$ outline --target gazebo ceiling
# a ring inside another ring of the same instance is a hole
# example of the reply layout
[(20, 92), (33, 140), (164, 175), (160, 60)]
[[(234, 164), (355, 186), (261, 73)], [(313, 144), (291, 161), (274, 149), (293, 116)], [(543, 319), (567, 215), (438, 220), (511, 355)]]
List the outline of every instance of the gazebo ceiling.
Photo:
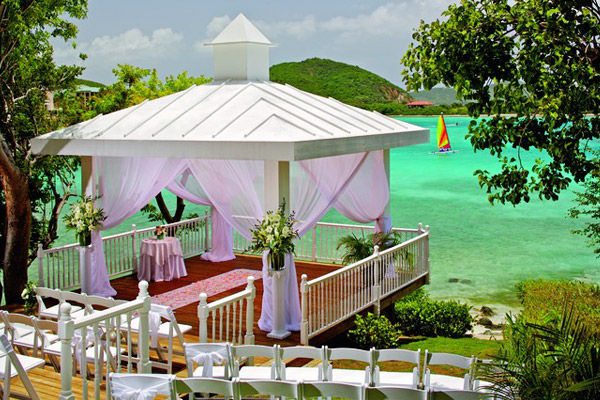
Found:
[[(38, 137), (32, 140), (32, 152), (44, 154), (94, 156), (115, 156), (292, 161), (399, 147), (429, 142), (429, 130), (381, 115), (344, 104), (332, 98), (326, 98), (305, 92), (288, 85), (283, 85), (255, 78), (257, 76), (268, 76), (268, 52), (261, 48), (271, 46), (267, 39), (258, 41), (256, 32), (248, 36), (250, 22), (240, 14), (224, 32), (227, 40), (222, 43), (216, 40), (211, 44), (215, 49), (215, 66), (239, 68), (231, 76), (246, 76), (246, 80), (224, 80), (190, 88), (178, 93), (149, 101)], [(216, 77), (224, 71), (215, 71)]]

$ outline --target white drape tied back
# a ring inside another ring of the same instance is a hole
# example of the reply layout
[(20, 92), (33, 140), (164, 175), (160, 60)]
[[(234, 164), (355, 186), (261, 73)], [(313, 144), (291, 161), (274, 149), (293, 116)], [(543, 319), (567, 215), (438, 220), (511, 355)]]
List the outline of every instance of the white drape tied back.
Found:
[(161, 323), (161, 316), (158, 312), (150, 311), (148, 315), (149, 328), (151, 340), (151, 345), (154, 349), (158, 347), (158, 340), (159, 330)]
[[(102, 229), (111, 229), (137, 212), (162, 190), (166, 188), (187, 201), (212, 207), (212, 248), (203, 258), (213, 261), (222, 261), (234, 258), (233, 251), (233, 227), (245, 238), (251, 239), (251, 229), (265, 215), (264, 186), (264, 162), (253, 160), (217, 160), (120, 157), (94, 157), (95, 169), (99, 179), (98, 206), (103, 208), (107, 217)], [(363, 223), (377, 220), (379, 229), (390, 224), (389, 219), (383, 219), (385, 207), (389, 200), (389, 190), (383, 164), (383, 151), (368, 152), (315, 159), (290, 163), (290, 197), (287, 210), (295, 210), (300, 236), (307, 232), (333, 207), (350, 219)], [(92, 294), (113, 297), (116, 293), (109, 283), (100, 233), (94, 233), (92, 237)], [(297, 286), (291, 294), (298, 296)]]
[(213, 377), (213, 366), (222, 364), (224, 361), (224, 357), (217, 352), (209, 352), (207, 353), (201, 353), (194, 355), (191, 359), (197, 364), (203, 366), (202, 375), (204, 377)]
[(157, 374), (150, 376), (146, 374), (141, 374), (137, 375), (127, 374), (121, 377), (121, 374), (112, 374), (111, 379), (111, 394), (113, 399), (118, 400), (152, 400), (159, 394), (170, 396), (172, 383), (174, 379), (174, 375), (161, 375)]

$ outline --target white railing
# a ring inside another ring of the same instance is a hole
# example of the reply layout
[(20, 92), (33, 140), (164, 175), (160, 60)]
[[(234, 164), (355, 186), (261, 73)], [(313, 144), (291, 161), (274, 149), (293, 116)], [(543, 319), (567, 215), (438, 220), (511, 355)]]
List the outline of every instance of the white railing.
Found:
[[(37, 261), (38, 265), (38, 286), (70, 290), (80, 287), (80, 270), (78, 244), (74, 244), (48, 249), (43, 249), (40, 243), (38, 247)], [(139, 249), (142, 240), (153, 235), (154, 228), (137, 229), (134, 224), (131, 231), (103, 238), (103, 246), (109, 277), (115, 277), (130, 273), (136, 269), (139, 258)], [(180, 240), (184, 257), (200, 254), (210, 248), (210, 238), (208, 234), (209, 218), (208, 214), (200, 217), (165, 225), (168, 236), (175, 236)]]
[[(132, 321), (135, 313), (139, 319), (139, 324), (135, 329), (138, 334), (137, 351), (137, 373), (151, 373), (151, 363), (149, 357), (149, 323), (148, 318), (151, 300), (148, 291), (148, 283), (142, 280), (139, 284), (139, 294), (136, 300), (125, 303), (75, 319), (71, 319), (71, 305), (65, 302), (61, 306), (61, 316), (58, 323), (58, 334), (61, 345), (60, 367), (61, 371), (61, 393), (58, 399), (65, 400), (73, 400), (73, 361), (78, 364), (82, 380), (82, 398), (86, 400), (89, 396), (89, 389), (87, 365), (90, 361), (94, 366), (94, 377), (91, 397), (99, 400), (104, 377), (111, 371), (121, 372), (122, 359), (127, 358), (126, 372), (132, 373), (133, 368), (132, 361), (133, 337)], [(90, 343), (94, 344), (93, 360), (90, 360), (90, 353), (88, 347)], [(107, 378), (105, 384), (110, 384)]]
[[(372, 256), (310, 281), (309, 282), (306, 274), (302, 275), (301, 292), (302, 321), (301, 326), (301, 344), (308, 345), (309, 339), (372, 306), (379, 314), (381, 299), (427, 276), (429, 272), (429, 236), (428, 225), (423, 231), (421, 223), (418, 229), (414, 230), (415, 236), (389, 249), (379, 252), (377, 248)], [(412, 229), (403, 231), (412, 234)]]
[[(200, 302), (198, 306), (199, 330), (199, 340), (201, 343), (212, 342), (229, 342), (233, 344), (254, 344), (254, 303), (256, 295), (254, 283), (254, 277), (250, 276), (247, 281), (247, 289), (208, 304), (206, 293), (200, 293)], [(209, 330), (209, 321), (211, 334), (210, 339), (208, 334)], [(244, 303), (246, 306), (244, 311)]]
[[(374, 233), (374, 227), (358, 225), (318, 222), (308, 233), (298, 239), (295, 248), (295, 258), (321, 262), (341, 262), (344, 254), (344, 248), (337, 249), (340, 238), (350, 235), (354, 235), (359, 238), (365, 238), (369, 235)], [(233, 243), (233, 248), (235, 252), (247, 252), (251, 245), (250, 241), (234, 230)], [(406, 229), (394, 228), (393, 231), (397, 233), (401, 242), (404, 242), (417, 236), (419, 233), (418, 229)]]

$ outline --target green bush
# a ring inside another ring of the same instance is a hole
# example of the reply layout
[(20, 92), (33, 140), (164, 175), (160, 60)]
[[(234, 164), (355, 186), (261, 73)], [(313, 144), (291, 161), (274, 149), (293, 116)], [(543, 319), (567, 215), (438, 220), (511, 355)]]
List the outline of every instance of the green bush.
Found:
[(358, 314), (355, 321), (356, 329), (348, 331), (348, 336), (359, 348), (367, 350), (373, 347), (380, 349), (391, 348), (397, 348), (399, 345), (399, 338), (400, 332), (397, 324), (393, 324), (387, 317), (383, 316), (378, 317), (369, 312), (365, 318)]
[(454, 338), (458, 338), (464, 336), (467, 331), (471, 329), (473, 320), (469, 312), (470, 308), (468, 305), (455, 301), (438, 301), (430, 299), (428, 293), (422, 288), (401, 300), (395, 304), (395, 315), (398, 322), (403, 333), (409, 335), (435, 337), (440, 336)]

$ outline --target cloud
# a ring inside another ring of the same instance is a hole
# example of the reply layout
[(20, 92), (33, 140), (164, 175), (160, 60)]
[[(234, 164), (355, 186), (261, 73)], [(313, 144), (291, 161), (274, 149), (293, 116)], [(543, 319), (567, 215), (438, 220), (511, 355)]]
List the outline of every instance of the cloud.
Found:
[(161, 57), (167, 54), (172, 48), (183, 40), (183, 35), (174, 31), (170, 28), (162, 28), (154, 30), (150, 36), (146, 36), (138, 28), (133, 28), (125, 32), (114, 36), (107, 35), (95, 38), (84, 50), (90, 57), (117, 58), (122, 57), (126, 55), (130, 58), (142, 58), (149, 55), (153, 57)]

